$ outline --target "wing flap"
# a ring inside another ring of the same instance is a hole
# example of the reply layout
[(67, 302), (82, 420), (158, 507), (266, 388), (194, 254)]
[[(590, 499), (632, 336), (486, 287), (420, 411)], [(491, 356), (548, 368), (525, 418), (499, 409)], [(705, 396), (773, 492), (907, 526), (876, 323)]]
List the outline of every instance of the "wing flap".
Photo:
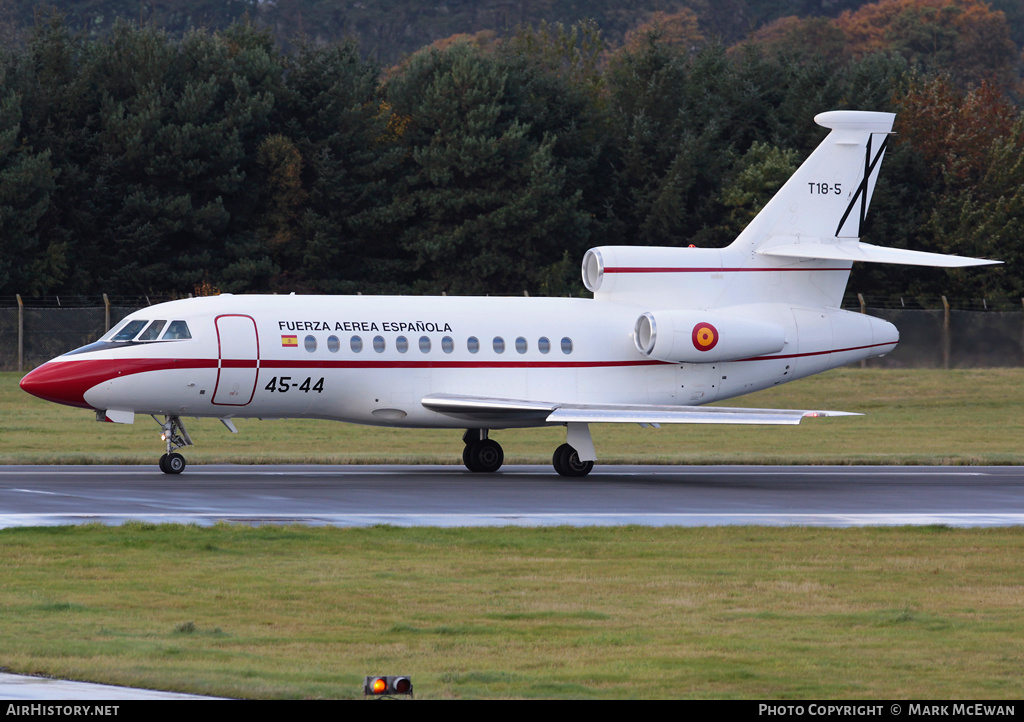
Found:
[(547, 423), (567, 423), (571, 422), (604, 423), (677, 424), (681, 423), (700, 424), (799, 424), (803, 418), (816, 417), (860, 415), (846, 412), (814, 410), (768, 409), (729, 407), (698, 406), (621, 405), (562, 405), (547, 417)]
[(426, 408), (463, 420), (479, 422), (520, 422), (533, 420), (539, 423), (557, 424), (578, 423), (628, 423), (651, 424), (674, 423), (711, 424), (798, 424), (803, 418), (860, 415), (848, 412), (817, 410), (763, 409), (730, 407), (608, 404), (574, 404), (440, 394), (423, 397), (422, 403)]

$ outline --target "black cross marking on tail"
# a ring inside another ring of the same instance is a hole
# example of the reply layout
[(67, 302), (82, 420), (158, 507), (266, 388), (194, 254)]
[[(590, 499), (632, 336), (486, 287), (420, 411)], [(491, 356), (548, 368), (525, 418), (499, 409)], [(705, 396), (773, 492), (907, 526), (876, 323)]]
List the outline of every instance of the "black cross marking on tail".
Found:
[(860, 198), (860, 215), (857, 233), (858, 237), (865, 220), (868, 196), (868, 186), (870, 177), (880, 160), (887, 146), (888, 135), (884, 136), (876, 154), (872, 157), (872, 144), (873, 134), (869, 134), (865, 152), (865, 172), (863, 178), (840, 221), (835, 232), (835, 237), (840, 237), (840, 231)]

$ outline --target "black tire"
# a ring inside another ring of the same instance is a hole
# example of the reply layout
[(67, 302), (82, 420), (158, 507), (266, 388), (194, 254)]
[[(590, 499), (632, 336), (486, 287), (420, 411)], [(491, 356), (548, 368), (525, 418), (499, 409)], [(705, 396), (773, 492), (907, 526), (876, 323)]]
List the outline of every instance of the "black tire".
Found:
[(165, 473), (177, 475), (181, 473), (186, 468), (186, 461), (184, 457), (177, 453), (170, 453), (167, 457), (164, 463), (164, 469)]
[(584, 477), (590, 473), (594, 465), (594, 461), (581, 461), (577, 451), (567, 443), (559, 446), (555, 451), (552, 458), (552, 463), (555, 469), (560, 475), (568, 477)]
[(469, 471), (474, 472), (480, 471), (480, 469), (475, 467), (475, 462), (473, 458), (472, 449), (476, 442), (465, 445), (462, 456), (464, 465), (466, 466)]
[(171, 473), (167, 469), (166, 465), (166, 461), (168, 456), (169, 455), (165, 453), (160, 457), (159, 462), (159, 469), (164, 473)]
[(468, 457), (464, 453), (464, 458), (468, 458), (467, 468), (474, 472), (492, 473), (497, 471), (503, 464), (503, 450), (498, 443), (490, 439), (484, 439), (468, 445)]

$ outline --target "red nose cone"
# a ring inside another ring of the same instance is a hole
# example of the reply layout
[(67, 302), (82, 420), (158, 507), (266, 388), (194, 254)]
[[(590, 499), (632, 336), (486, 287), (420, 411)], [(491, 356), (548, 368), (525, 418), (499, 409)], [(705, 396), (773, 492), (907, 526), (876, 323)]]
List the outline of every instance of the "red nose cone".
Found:
[(88, 389), (104, 380), (104, 374), (96, 374), (96, 369), (91, 369), (80, 362), (48, 362), (29, 373), (20, 381), (20, 387), (25, 391), (44, 400), (84, 408), (93, 408), (84, 400), (84, 394)]

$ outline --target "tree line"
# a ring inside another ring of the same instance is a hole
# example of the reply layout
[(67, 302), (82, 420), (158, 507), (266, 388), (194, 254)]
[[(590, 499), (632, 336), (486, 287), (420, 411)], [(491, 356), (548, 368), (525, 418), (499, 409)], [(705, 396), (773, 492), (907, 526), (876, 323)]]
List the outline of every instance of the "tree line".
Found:
[(75, 32), (57, 15), (39, 20), (23, 45), (9, 49), (0, 66), (0, 295), (143, 293), (183, 295), (200, 287), (235, 292), (579, 294), (578, 263), (587, 247), (606, 244), (721, 246), (729, 242), (826, 134), (812, 120), (823, 109), (850, 108), (898, 112), (896, 132), (875, 195), (864, 238), (878, 244), (1001, 258), (1008, 262), (994, 272), (856, 268), (855, 284), (890, 293), (1018, 299), (1024, 292), (1019, 230), (1024, 218), (1024, 123), (1015, 100), (1015, 50), (1004, 17), (977, 0), (952, 3), (960, 11), (942, 16), (940, 0), (886, 0), (903, 3), (901, 33), (870, 32), (874, 15), (780, 23), (731, 47), (686, 33), (692, 19), (684, 12), (656, 17), (612, 49), (595, 23), (529, 27), (437, 43), (384, 68), (351, 41), (281, 48), (268, 30), (243, 21), (217, 31), (190, 31), (178, 38), (152, 26), (120, 21), (102, 38)]

